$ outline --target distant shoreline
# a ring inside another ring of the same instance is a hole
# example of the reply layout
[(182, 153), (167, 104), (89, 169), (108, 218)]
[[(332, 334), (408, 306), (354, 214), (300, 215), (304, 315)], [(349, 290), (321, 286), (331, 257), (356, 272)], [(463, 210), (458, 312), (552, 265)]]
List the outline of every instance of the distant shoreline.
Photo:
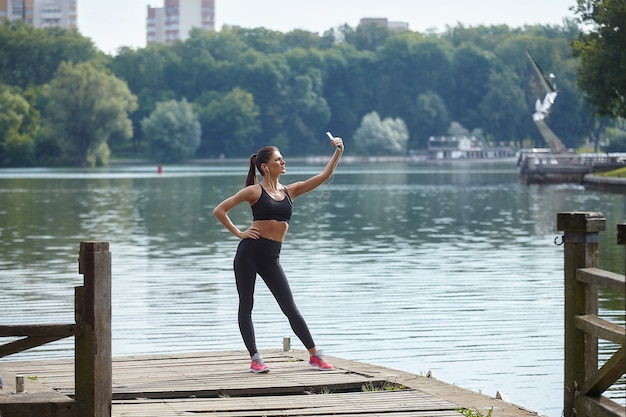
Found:
[[(473, 162), (502, 162), (511, 161), (515, 163), (516, 157), (490, 158), (480, 158), (438, 159), (417, 158), (408, 156), (342, 156), (341, 163), (348, 163), (437, 163), (460, 162), (464, 163)], [(155, 165), (156, 166), (161, 165), (165, 166), (170, 165), (235, 164), (248, 164), (248, 158), (205, 158), (201, 159), (194, 159), (173, 163), (160, 163), (152, 160), (142, 159), (110, 159), (109, 166)], [(287, 157), (288, 162), (292, 162), (312, 164), (320, 164), (328, 162), (332, 156), (329, 155), (317, 155), (319, 156), (296, 157)]]
[(592, 190), (609, 192), (618, 193), (626, 193), (626, 178), (620, 177), (614, 177), (600, 176), (592, 174), (588, 174), (584, 176), (583, 183), (586, 189)]

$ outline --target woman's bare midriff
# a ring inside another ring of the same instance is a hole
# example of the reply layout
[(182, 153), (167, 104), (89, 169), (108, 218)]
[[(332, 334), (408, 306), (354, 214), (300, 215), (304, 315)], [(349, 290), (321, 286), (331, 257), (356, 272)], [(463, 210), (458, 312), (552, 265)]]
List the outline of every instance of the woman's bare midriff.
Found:
[(283, 242), (287, 232), (289, 225), (286, 221), (268, 220), (257, 220), (253, 222), (252, 226), (258, 229), (261, 237), (267, 239), (280, 242)]

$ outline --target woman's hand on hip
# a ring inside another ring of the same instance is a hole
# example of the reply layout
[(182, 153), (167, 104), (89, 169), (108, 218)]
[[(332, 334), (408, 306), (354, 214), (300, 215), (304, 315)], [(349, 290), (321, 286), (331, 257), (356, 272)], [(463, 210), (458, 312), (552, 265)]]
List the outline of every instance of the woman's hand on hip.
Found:
[(253, 239), (257, 240), (261, 237), (260, 232), (258, 228), (254, 226), (251, 226), (251, 227), (241, 233), (240, 238), (241, 239)]

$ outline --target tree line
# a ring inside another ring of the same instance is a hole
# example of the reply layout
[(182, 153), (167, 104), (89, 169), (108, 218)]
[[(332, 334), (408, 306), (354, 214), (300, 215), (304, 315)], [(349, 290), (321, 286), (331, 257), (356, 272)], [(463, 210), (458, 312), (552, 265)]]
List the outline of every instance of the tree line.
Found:
[(579, 89), (582, 48), (585, 35), (574, 20), (559, 26), (541, 25), (512, 28), (507, 26), (451, 27), (440, 33), (396, 32), (377, 25), (333, 27), (321, 35), (299, 30), (283, 33), (260, 28), (225, 27), (219, 31), (193, 30), (187, 41), (136, 49), (123, 47), (112, 57), (97, 50), (92, 41), (76, 32), (58, 28), (36, 29), (17, 21), (0, 24), (0, 166), (67, 165), (106, 165), (110, 157), (149, 158), (162, 162), (174, 162), (192, 158), (243, 157), (270, 143), (291, 155), (307, 155), (326, 151), (326, 130), (344, 138), (347, 148), (362, 154), (399, 154), (427, 148), (429, 137), (467, 132), (492, 145), (545, 146), (532, 120), (535, 100), (546, 94), (524, 51), (528, 48), (546, 73), (553, 73), (559, 94), (549, 119), (550, 126), (568, 148), (577, 148), (604, 135), (613, 144), (623, 143), (619, 114), (608, 114), (598, 101), (590, 100), (586, 90)]

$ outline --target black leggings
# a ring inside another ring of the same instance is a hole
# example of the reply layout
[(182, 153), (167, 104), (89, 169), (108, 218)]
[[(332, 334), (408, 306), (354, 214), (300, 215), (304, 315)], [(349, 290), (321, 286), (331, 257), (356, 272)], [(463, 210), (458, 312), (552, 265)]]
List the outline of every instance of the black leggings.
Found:
[(266, 239), (245, 239), (240, 241), (234, 260), (234, 271), (239, 298), (238, 319), (240, 331), (247, 349), (252, 357), (257, 351), (255, 335), (251, 316), (254, 302), (254, 292), (257, 273), (262, 278), (277, 301), (281, 309), (288, 319), (292, 329), (307, 349), (314, 348), (315, 344), (305, 321), (295, 304), (290, 287), (279, 260), (282, 243)]

